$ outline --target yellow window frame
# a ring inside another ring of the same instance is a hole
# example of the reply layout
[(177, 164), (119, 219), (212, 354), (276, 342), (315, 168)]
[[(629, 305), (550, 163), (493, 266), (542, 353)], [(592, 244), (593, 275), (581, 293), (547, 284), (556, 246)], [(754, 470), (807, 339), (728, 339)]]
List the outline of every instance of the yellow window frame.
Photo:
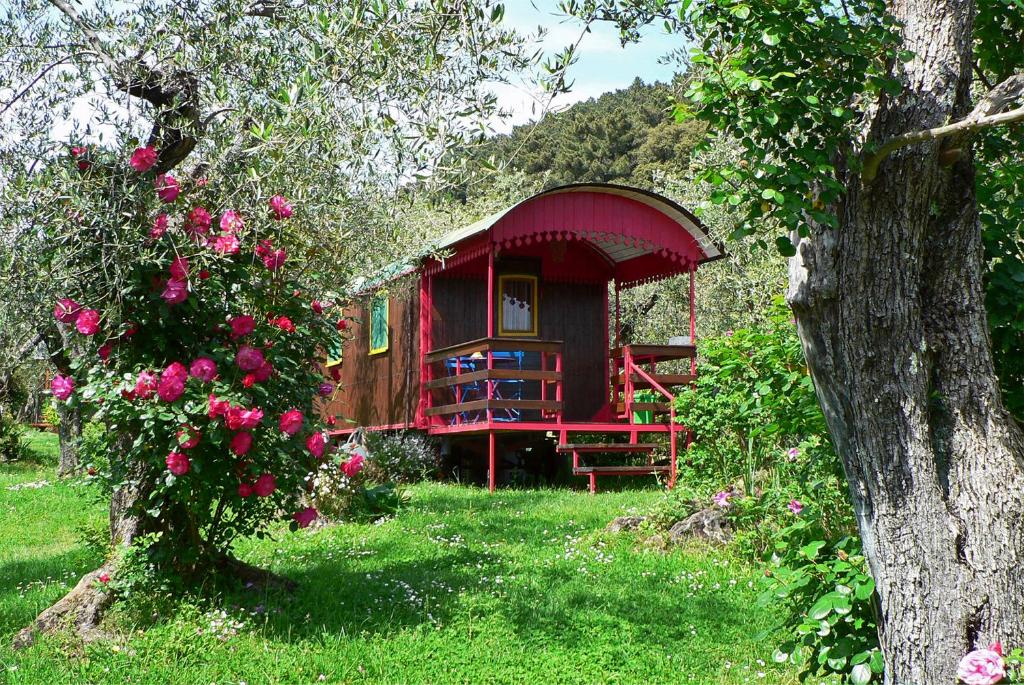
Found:
[[(390, 331), (389, 323), (390, 313), (390, 303), (389, 298), (385, 295), (371, 297), (368, 308), (368, 339), (369, 355), (377, 355), (385, 352), (389, 349)], [(383, 301), (383, 311), (384, 339), (383, 346), (373, 347), (373, 335), (375, 318), (374, 315), (374, 302), (379, 299)]]
[[(498, 321), (498, 337), (518, 337), (523, 336), (534, 337), (538, 335), (539, 316), (538, 307), (538, 279), (535, 275), (523, 274), (503, 274), (498, 276), (498, 286), (495, 294), (496, 302), (495, 310)], [(504, 290), (504, 286), (507, 281), (529, 281), (532, 286), (531, 321), (532, 325), (530, 331), (512, 330), (505, 330), (504, 325), (504, 319), (502, 307), (502, 294)]]

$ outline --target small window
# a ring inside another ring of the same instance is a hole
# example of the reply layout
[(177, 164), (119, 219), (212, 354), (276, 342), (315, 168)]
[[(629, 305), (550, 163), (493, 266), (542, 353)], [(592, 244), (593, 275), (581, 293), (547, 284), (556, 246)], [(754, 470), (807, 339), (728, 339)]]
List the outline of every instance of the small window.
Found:
[(369, 354), (379, 354), (387, 351), (389, 346), (389, 301), (387, 295), (377, 295), (372, 298), (370, 303), (369, 348)]
[(537, 278), (533, 276), (511, 275), (499, 276), (498, 296), (499, 300), (499, 336), (537, 336)]

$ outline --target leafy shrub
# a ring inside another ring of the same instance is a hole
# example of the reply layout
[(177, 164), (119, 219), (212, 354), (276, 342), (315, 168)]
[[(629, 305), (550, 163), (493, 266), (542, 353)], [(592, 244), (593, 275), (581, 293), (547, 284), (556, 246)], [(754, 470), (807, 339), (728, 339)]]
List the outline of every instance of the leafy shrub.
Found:
[(23, 441), (24, 430), (11, 418), (7, 412), (0, 411), (0, 461), (15, 461), (22, 458), (25, 454), (25, 445)]
[(42, 417), (44, 422), (55, 427), (60, 425), (60, 417), (58, 412), (53, 403), (48, 402), (43, 406), (42, 413)]
[(854, 685), (867, 683), (883, 674), (883, 662), (878, 641), (878, 608), (874, 582), (868, 572), (858, 538), (847, 535), (833, 540), (812, 511), (781, 532), (775, 545), (760, 602), (775, 605), (781, 602), (790, 610), (782, 627), (789, 636), (776, 650), (776, 662), (788, 661), (803, 668), (804, 676), (837, 674)]
[(375, 520), (382, 517), (394, 515), (408, 500), (407, 494), (391, 483), (371, 485), (371, 461), (365, 458), (365, 448), (354, 443), (346, 443), (321, 464), (309, 477), (311, 482), (310, 500), (321, 516), (332, 521), (361, 520)]
[(789, 450), (804, 442), (828, 461), (827, 468), (837, 470), (838, 464), (802, 353), (802, 349), (788, 309), (777, 299), (767, 329), (740, 329), (720, 338), (709, 338), (701, 340), (698, 378), (694, 387), (682, 390), (676, 397), (677, 419), (696, 433), (696, 441), (685, 454), (683, 479), (690, 483), (708, 483), (708, 477), (730, 483), (741, 478), (745, 494), (753, 494), (760, 480), (775, 476), (772, 472), (784, 463)]
[(418, 482), (434, 476), (439, 468), (437, 448), (430, 437), (417, 432), (404, 431), (395, 433), (385, 432), (368, 432), (363, 435), (363, 443), (368, 453), (367, 464), (367, 478), (372, 482), (401, 484)]

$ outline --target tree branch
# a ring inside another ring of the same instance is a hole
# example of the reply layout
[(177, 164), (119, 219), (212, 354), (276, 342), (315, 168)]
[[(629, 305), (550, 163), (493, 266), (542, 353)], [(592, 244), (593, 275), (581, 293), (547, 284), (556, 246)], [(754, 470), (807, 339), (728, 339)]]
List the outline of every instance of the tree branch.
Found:
[(1018, 74), (1008, 78), (990, 91), (979, 103), (968, 117), (956, 123), (901, 135), (891, 139), (882, 145), (877, 152), (865, 159), (861, 175), (863, 183), (871, 183), (877, 175), (879, 165), (890, 154), (896, 150), (925, 141), (940, 139), (955, 135), (966, 135), (987, 127), (1024, 121), (1024, 106), (1006, 111), (1006, 107), (1021, 98), (1024, 93), (1024, 74)]

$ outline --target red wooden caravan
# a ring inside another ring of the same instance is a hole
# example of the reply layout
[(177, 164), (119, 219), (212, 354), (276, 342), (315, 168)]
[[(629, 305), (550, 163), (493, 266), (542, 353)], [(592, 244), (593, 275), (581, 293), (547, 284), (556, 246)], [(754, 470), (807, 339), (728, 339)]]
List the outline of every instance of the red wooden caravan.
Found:
[[(576, 184), (548, 190), (442, 238), (430, 254), (451, 254), (443, 259), (426, 256), (365, 288), (359, 304), (346, 311), (358, 322), (340, 360), (339, 389), (322, 410), (340, 418), (338, 435), (362, 426), (372, 430), (415, 429), (446, 437), (445, 445), (486, 455), (488, 485), (493, 491), (505, 456), (556, 437), (555, 452), (571, 456), (574, 474), (588, 477), (592, 492), (598, 475), (662, 474), (674, 485), (678, 442), (690, 439), (687, 430), (674, 422), (673, 389), (692, 382), (696, 371), (693, 275), (699, 264), (723, 256), (696, 217), (668, 198), (634, 188), (600, 184)], [(690, 330), (671, 344), (619, 344), (619, 290), (680, 274), (689, 274)], [(592, 465), (597, 452), (648, 457), (642, 465)], [(658, 440), (667, 445), (668, 458), (657, 464), (653, 456)], [(594, 442), (594, 434), (604, 435), (603, 442)]]

